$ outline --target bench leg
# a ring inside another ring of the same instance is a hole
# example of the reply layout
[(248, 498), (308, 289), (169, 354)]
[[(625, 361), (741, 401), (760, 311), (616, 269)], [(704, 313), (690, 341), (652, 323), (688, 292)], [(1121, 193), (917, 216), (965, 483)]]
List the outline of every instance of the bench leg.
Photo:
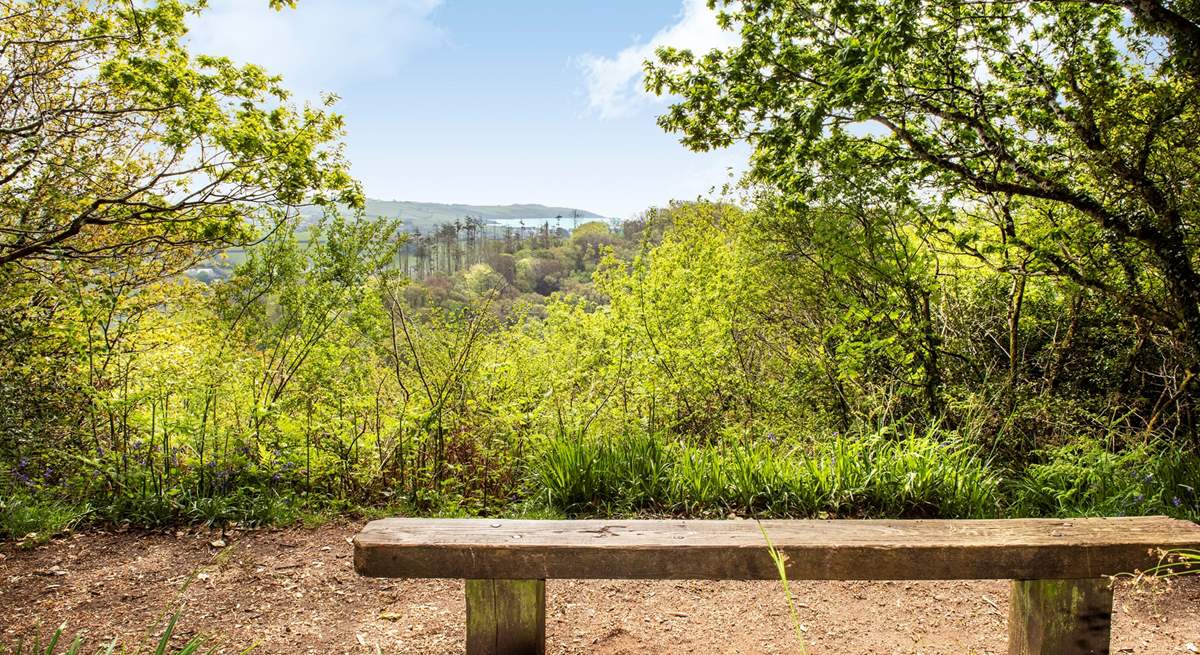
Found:
[(1080, 580), (1014, 580), (1012, 584), (1009, 624), (1009, 655), (1108, 655), (1110, 651), (1110, 630), (1113, 596), (1108, 579)]
[(466, 580), (467, 628), (466, 649), (467, 655), (543, 655), (545, 648), (545, 580)]

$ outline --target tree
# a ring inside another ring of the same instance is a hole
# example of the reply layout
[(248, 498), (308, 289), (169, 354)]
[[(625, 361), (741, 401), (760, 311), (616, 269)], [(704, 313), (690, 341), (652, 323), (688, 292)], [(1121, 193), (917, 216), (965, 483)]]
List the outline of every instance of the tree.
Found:
[[(187, 17), (205, 9), (201, 0), (158, 0), (147, 4), (117, 0), (0, 0), (0, 273), (9, 278), (21, 270), (43, 272), (55, 263), (78, 260), (91, 265), (118, 258), (153, 259), (175, 272), (218, 248), (247, 241), (255, 234), (252, 218), (273, 224), (294, 216), (303, 204), (361, 206), (361, 192), (348, 173), (339, 143), (344, 120), (324, 107), (293, 107), (280, 79), (253, 65), (237, 66), (224, 57), (191, 55), (184, 44)], [(272, 7), (294, 4), (285, 0), (271, 0)]]
[(563, 279), (566, 274), (566, 266), (558, 259), (534, 256), (530, 256), (516, 262), (516, 284), (523, 291), (535, 293), (547, 296), (558, 290)]
[(1193, 369), (1200, 360), (1200, 276), (1197, 272), (1200, 169), (1200, 5), (1191, 1), (1060, 0), (1053, 2), (946, 0), (846, 0), (797, 3), (774, 0), (714, 1), (722, 26), (742, 35), (738, 46), (701, 55), (665, 47), (648, 66), (647, 88), (681, 97), (659, 121), (692, 148), (709, 149), (745, 140), (754, 146), (750, 180), (779, 190), (798, 208), (813, 200), (811, 191), (846, 168), (889, 173), (947, 248), (1020, 276), (1054, 276), (1122, 304), (1131, 316), (1181, 344), (1181, 360)]
[(479, 263), (472, 266), (464, 272), (464, 283), (468, 290), (475, 296), (484, 297), (494, 292), (502, 291), (507, 284), (506, 280), (487, 263)]
[(398, 222), (382, 220), (348, 221), (337, 215), (313, 228), (307, 247), (302, 247), (293, 233), (281, 231), (251, 253), (230, 281), (220, 287), (216, 299), (217, 311), (231, 334), (238, 334), (243, 342), (254, 344), (262, 360), (255, 388), (255, 435), (259, 434), (263, 421), (283, 398), (286, 390), (336, 325), (364, 321), (357, 313), (370, 293), (370, 278), (389, 267), (398, 245)]
[(605, 223), (598, 221), (591, 221), (578, 226), (571, 234), (571, 242), (575, 247), (576, 268), (583, 270), (585, 267), (585, 263), (593, 265), (601, 259), (604, 248), (612, 245), (614, 241), (613, 233)]
[(924, 412), (929, 418), (943, 415), (942, 388), (944, 382), (942, 324), (938, 312), (937, 258), (920, 218), (908, 202), (906, 190), (888, 175), (867, 175), (843, 165), (840, 176), (831, 176), (810, 189), (811, 207), (794, 212), (775, 205), (788, 199), (768, 193), (758, 199), (759, 210), (749, 231), (765, 285), (768, 301), (753, 308), (770, 322), (781, 324), (800, 350), (809, 353), (818, 362), (831, 404), (843, 430), (851, 425), (851, 418), (878, 423), (884, 414), (908, 415), (918, 404), (915, 398), (897, 407), (897, 400), (919, 393)]

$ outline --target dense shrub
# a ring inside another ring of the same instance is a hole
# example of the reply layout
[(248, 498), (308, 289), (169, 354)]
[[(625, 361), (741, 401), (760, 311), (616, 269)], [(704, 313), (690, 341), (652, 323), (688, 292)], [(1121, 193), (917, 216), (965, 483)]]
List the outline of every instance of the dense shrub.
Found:
[(0, 532), (11, 538), (51, 534), (82, 521), (154, 526), (182, 523), (282, 524), (331, 513), (386, 507), (396, 512), (472, 515), (522, 513), (910, 517), (1033, 516), (1158, 513), (1195, 517), (1200, 466), (1191, 444), (1184, 394), (1164, 395), (1161, 375), (1137, 389), (1123, 381), (1125, 369), (1164, 365), (1165, 352), (1140, 343), (1110, 306), (1039, 280), (1027, 280), (1022, 362), (996, 348), (1014, 335), (1004, 315), (1013, 283), (946, 261), (940, 288), (927, 276), (933, 255), (898, 235), (836, 234), (908, 257), (905, 271), (859, 271), (849, 259), (822, 263), (790, 259), (769, 237), (777, 222), (727, 205), (697, 203), (654, 214), (630, 241), (609, 230), (588, 247), (541, 233), (534, 242), (498, 241), (473, 253), (480, 260), (505, 247), (514, 260), (559, 258), (564, 273), (583, 260), (591, 274), (570, 279), (565, 292), (531, 301), (481, 263), (461, 267), (442, 256), (443, 271), (410, 281), (392, 268), (387, 225), (335, 220), (304, 241), (282, 232), (250, 251), (231, 278), (208, 287), (178, 280), (132, 293), (115, 286), (62, 303), (53, 326), (31, 319), (0, 356), (9, 362), (0, 399)]

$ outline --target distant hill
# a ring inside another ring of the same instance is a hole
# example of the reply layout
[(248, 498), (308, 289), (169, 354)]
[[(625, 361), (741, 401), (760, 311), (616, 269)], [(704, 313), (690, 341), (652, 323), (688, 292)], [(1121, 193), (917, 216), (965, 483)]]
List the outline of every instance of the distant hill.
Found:
[[(367, 198), (365, 212), (369, 216), (402, 219), (402, 230), (427, 232), (438, 226), (465, 220), (468, 216), (481, 219), (486, 223), (495, 221), (515, 228), (513, 221), (529, 221), (534, 228), (542, 223), (536, 219), (552, 219), (559, 217), (567, 220), (560, 226), (569, 229), (573, 226), (569, 219), (605, 219), (600, 215), (589, 211), (565, 207), (554, 207), (537, 204), (487, 205), (449, 204), (408, 201), (387, 201)], [(246, 260), (245, 248), (227, 248), (220, 257), (212, 259), (190, 270), (186, 275), (206, 282), (227, 278), (233, 266)], [(321, 210), (311, 206), (300, 209), (302, 228), (314, 225), (322, 216)], [(310, 236), (309, 229), (301, 229), (297, 234), (300, 241), (306, 244)]]
[[(421, 229), (462, 220), (469, 216), (489, 221), (560, 217), (564, 218), (597, 219), (603, 217), (593, 212), (569, 207), (554, 207), (537, 204), (486, 205), (449, 204), (408, 201), (389, 201), (367, 198), (366, 215), (401, 219), (406, 230)], [(306, 218), (316, 219), (315, 215)]]

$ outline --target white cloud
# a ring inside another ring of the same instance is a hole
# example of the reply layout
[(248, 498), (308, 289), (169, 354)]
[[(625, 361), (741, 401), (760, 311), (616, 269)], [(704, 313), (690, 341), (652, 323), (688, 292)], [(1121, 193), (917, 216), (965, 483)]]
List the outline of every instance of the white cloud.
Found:
[(284, 77), (286, 85), (302, 95), (311, 96), (324, 91), (336, 92), (348, 82), (392, 77), (409, 54), (415, 50), (435, 46), (445, 41), (443, 33), (432, 21), (431, 14), (442, 0), (301, 0), (295, 9), (270, 10), (267, 0), (211, 0), (210, 7), (191, 23), (191, 50), (196, 53), (227, 56), (240, 63), (254, 63)]
[(722, 30), (717, 24), (715, 12), (707, 7), (706, 0), (683, 0), (683, 7), (676, 23), (661, 30), (648, 41), (630, 46), (611, 57), (589, 54), (581, 56), (578, 61), (584, 73), (587, 89), (589, 108), (603, 118), (613, 118), (630, 115), (654, 98), (643, 90), (643, 61), (654, 58), (655, 50), (663, 46), (670, 46), (700, 53), (716, 48), (726, 48), (736, 44), (737, 38), (734, 33)]

